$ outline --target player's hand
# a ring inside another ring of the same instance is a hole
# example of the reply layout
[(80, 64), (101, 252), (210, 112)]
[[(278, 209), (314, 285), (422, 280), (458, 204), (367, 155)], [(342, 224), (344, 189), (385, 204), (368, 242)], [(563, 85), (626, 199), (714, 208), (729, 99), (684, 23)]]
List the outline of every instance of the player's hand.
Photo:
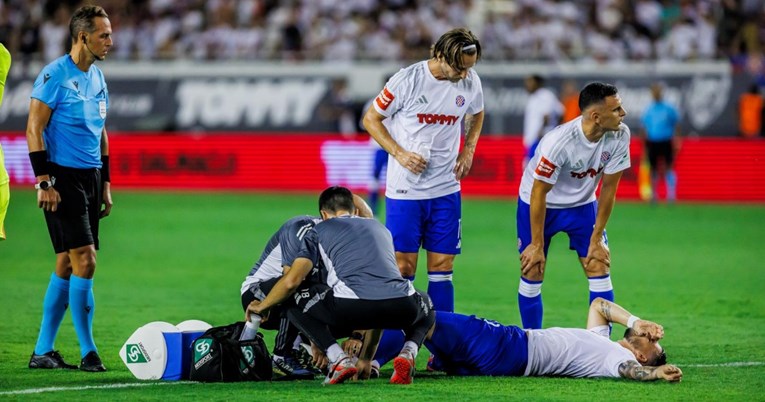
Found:
[(633, 330), (637, 335), (642, 336), (646, 336), (649, 340), (656, 341), (662, 339), (664, 336), (664, 331), (663, 326), (660, 325), (651, 321), (641, 319), (636, 321), (633, 325)]
[(56, 212), (58, 205), (61, 201), (60, 193), (53, 187), (51, 187), (46, 190), (38, 189), (37, 192), (37, 198), (38, 208), (41, 208), (46, 211), (51, 212)]
[(261, 307), (261, 301), (257, 300), (253, 300), (248, 306), (245, 315), (245, 321), (250, 322), (250, 314), (256, 314), (261, 316), (261, 324), (266, 322), (269, 317), (269, 313), (268, 315), (269, 310)]
[(683, 373), (680, 368), (674, 365), (669, 364), (663, 365), (657, 368), (657, 373), (659, 377), (667, 381), (672, 382), (678, 382), (682, 380)]
[(323, 351), (318, 348), (318, 346), (311, 342), (312, 358), (312, 362), (314, 366), (320, 369), (325, 369), (328, 365), (329, 361), (327, 357)]
[(110, 189), (110, 185), (109, 181), (104, 183), (102, 198), (103, 208), (100, 213), (100, 218), (104, 218), (110, 214), (113, 204)]
[(610, 251), (606, 243), (601, 239), (597, 241), (591, 241), (590, 245), (588, 249), (588, 253), (584, 263), (585, 268), (587, 269), (592, 261), (595, 260), (605, 265), (606, 273), (611, 264), (610, 255)]
[(543, 275), (546, 263), (543, 247), (538, 246), (530, 243), (523, 251), (520, 256), (521, 266), (521, 271), (522, 275), (528, 275), (536, 269), (539, 275)]
[(420, 174), (424, 171), (427, 166), (427, 160), (421, 155), (413, 152), (402, 150), (395, 158), (401, 165), (411, 172), (415, 174)]
[(342, 342), (341, 346), (343, 350), (347, 355), (352, 356), (357, 356), (361, 350), (363, 344), (361, 340), (349, 338), (343, 342)]
[(457, 180), (461, 180), (467, 176), (472, 166), (474, 153), (472, 149), (468, 148), (464, 148), (460, 153), (457, 159), (455, 167), (453, 171)]
[(359, 359), (356, 364), (357, 373), (354, 377), (355, 380), (365, 380), (370, 378), (371, 374), (372, 367), (371, 360)]

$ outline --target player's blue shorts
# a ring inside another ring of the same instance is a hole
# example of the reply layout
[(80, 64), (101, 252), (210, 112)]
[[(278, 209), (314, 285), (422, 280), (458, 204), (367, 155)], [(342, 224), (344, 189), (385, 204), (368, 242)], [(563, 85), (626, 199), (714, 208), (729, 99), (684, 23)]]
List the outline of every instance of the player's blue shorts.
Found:
[(395, 251), (406, 253), (417, 253), (421, 247), (429, 251), (444, 254), (455, 255), (460, 254), (461, 244), (461, 202), (460, 191), (448, 195), (432, 199), (422, 200), (403, 200), (386, 198), (386, 225), (392, 234)]
[(435, 327), (432, 337), (424, 342), (429, 351), (434, 355), (432, 368), (449, 374), (467, 376), (471, 375), (492, 376), (523, 376), (528, 360), (528, 338), (524, 330), (515, 326), (505, 326), (493, 321), (466, 315), (437, 311)]
[[(544, 252), (547, 256), (551, 238), (559, 232), (565, 232), (569, 237), (569, 248), (576, 251), (579, 257), (583, 258), (587, 256), (590, 241), (597, 214), (597, 201), (573, 208), (556, 209), (546, 208), (544, 231)], [(517, 221), (518, 248), (520, 254), (531, 242), (530, 210), (530, 206), (518, 198)], [(606, 244), (608, 243), (605, 231), (603, 237)]]

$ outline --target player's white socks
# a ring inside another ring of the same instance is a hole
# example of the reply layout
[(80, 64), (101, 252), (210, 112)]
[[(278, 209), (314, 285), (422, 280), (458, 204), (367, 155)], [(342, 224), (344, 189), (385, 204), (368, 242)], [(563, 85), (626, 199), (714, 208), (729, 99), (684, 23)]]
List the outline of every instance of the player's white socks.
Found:
[(519, 289), (518, 293), (523, 296), (529, 298), (533, 298), (540, 295), (543, 282), (541, 281), (531, 281), (521, 277), (519, 284)]
[(332, 364), (336, 363), (342, 358), (346, 356), (346, 355), (340, 346), (336, 343), (331, 345), (326, 352), (327, 357)]
[(597, 297), (601, 297), (605, 299), (610, 301), (614, 301), (614, 293), (610, 275), (606, 273), (606, 275), (595, 277), (589, 277), (590, 303)]
[(412, 358), (416, 359), (419, 349), (419, 347), (415, 342), (411, 341), (406, 341), (403, 348), (402, 349), (402, 353), (406, 352), (410, 354), (411, 354)]

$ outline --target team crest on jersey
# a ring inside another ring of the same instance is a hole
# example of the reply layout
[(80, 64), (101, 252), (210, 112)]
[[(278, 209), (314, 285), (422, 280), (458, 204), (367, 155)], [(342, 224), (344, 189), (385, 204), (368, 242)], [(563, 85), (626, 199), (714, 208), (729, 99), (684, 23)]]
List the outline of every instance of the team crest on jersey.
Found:
[(385, 86), (375, 100), (375, 101), (380, 109), (385, 110), (388, 108), (395, 98), (395, 97)]
[(465, 102), (465, 98), (461, 95), (458, 95), (456, 98), (455, 102), (458, 107), (460, 107), (464, 106)]
[(607, 151), (604, 151), (601, 155), (601, 160), (603, 163), (607, 163), (611, 158), (611, 154)]

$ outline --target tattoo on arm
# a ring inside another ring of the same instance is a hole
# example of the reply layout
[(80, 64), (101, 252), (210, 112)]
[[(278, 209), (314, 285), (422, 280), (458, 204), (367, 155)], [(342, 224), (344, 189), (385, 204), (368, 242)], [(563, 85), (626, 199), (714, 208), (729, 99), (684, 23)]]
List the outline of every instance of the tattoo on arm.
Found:
[(658, 378), (656, 374), (658, 367), (646, 366), (641, 366), (637, 361), (627, 361), (620, 364), (618, 370), (621, 377), (635, 380), (644, 381), (654, 380)]
[(601, 300), (600, 304), (600, 308), (603, 315), (609, 322), (613, 322), (611, 315), (611, 307), (610, 303)]

